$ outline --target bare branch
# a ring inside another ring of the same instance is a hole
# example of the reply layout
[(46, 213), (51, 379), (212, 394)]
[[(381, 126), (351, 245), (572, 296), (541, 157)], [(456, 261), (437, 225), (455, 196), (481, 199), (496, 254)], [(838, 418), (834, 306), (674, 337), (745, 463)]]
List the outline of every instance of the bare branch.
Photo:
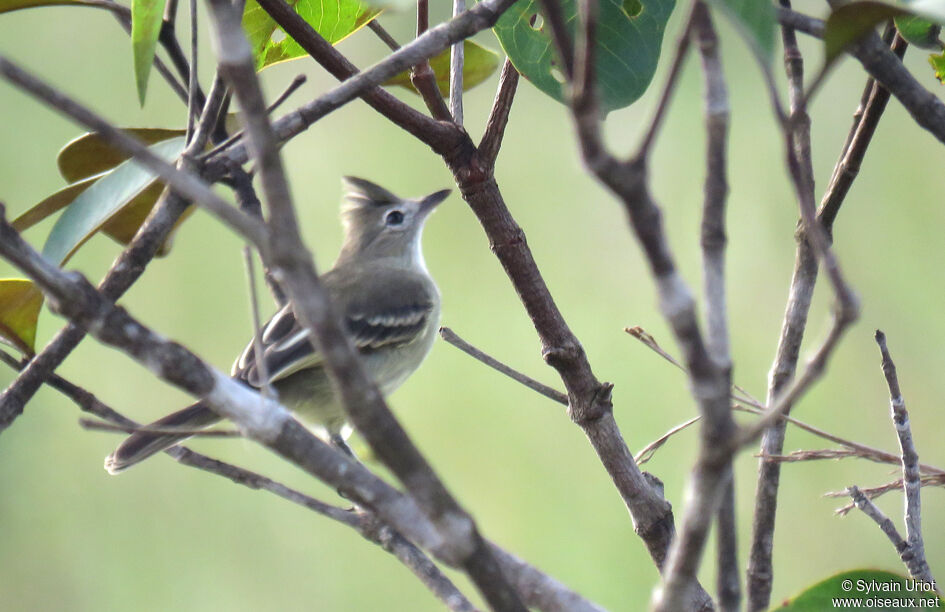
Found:
[(470, 344), (457, 335), (453, 330), (447, 327), (441, 327), (439, 331), (440, 335), (444, 340), (477, 360), (548, 398), (566, 406), (568, 405), (568, 396), (531, 378), (524, 374), (515, 370)]
[[(464, 85), (463, 81), (464, 61), (464, 43), (460, 42), (453, 45), (451, 49), (450, 66), (450, 106), (453, 122), (458, 125), (462, 126), (464, 122), (463, 111), (463, 95)], [(465, 0), (453, 0), (453, 17), (457, 16), (466, 10)]]
[[(428, 59), (423, 59), (411, 68), (410, 79), (414, 87), (421, 96), (434, 119), (441, 121), (452, 121), (450, 110), (440, 92), (435, 75), (432, 70)], [(416, 33), (418, 38), (429, 29), (428, 0), (417, 0), (417, 22)]]
[(654, 141), (662, 125), (665, 114), (674, 95), (677, 84), (690, 49), (692, 20), (691, 13), (676, 44), (673, 60), (657, 105), (654, 116), (649, 123), (649, 127), (637, 149), (635, 157), (640, 158), (647, 157)]
[(875, 334), (875, 339), (880, 349), (882, 357), (882, 369), (889, 388), (891, 415), (897, 434), (901, 451), (901, 458), (905, 497), (905, 521), (907, 540), (912, 558), (907, 563), (911, 577), (932, 583), (932, 577), (925, 555), (921, 523), (921, 495), (920, 472), (917, 452), (912, 435), (908, 412), (901, 392), (896, 368), (888, 349), (885, 334), (878, 329)]
[(195, 437), (224, 438), (242, 437), (242, 433), (235, 430), (191, 429), (178, 427), (136, 426), (125, 424), (116, 424), (109, 422), (80, 418), (78, 422), (81, 427), (88, 430), (130, 434), (139, 432), (161, 434), (174, 434)]
[(485, 166), (490, 169), (494, 168), (511, 109), (519, 78), (519, 73), (506, 57), (500, 76), (499, 84), (482, 139), (478, 146), (479, 154)]
[(368, 22), (368, 26), (378, 37), (384, 43), (393, 51), (400, 49), (400, 45), (379, 22), (378, 19), (373, 19)]
[[(726, 226), (725, 211), (728, 191), (726, 162), (729, 113), (728, 94), (719, 54), (719, 41), (704, 4), (694, 5), (689, 29), (698, 43), (705, 84), (705, 120), (707, 135), (706, 170), (701, 238), (706, 319), (706, 350), (718, 367), (727, 370), (731, 379), (731, 360), (727, 319), (725, 268)], [(718, 511), (717, 532), (717, 593), (719, 610), (735, 612), (740, 608), (741, 590), (739, 574), (734, 492), (734, 476), (730, 465), (728, 483), (724, 489)]]
[[(903, 478), (900, 478), (880, 486), (861, 489), (862, 493), (871, 500), (893, 491), (900, 491), (904, 490), (905, 482)], [(936, 473), (931, 475), (923, 475), (920, 479), (920, 485), (923, 487), (928, 486), (945, 487), (945, 474), (940, 473)], [(830, 498), (841, 498), (849, 496), (847, 490), (824, 493), (824, 496)], [(853, 504), (836, 509), (836, 514), (841, 516), (846, 514), (856, 506)]]

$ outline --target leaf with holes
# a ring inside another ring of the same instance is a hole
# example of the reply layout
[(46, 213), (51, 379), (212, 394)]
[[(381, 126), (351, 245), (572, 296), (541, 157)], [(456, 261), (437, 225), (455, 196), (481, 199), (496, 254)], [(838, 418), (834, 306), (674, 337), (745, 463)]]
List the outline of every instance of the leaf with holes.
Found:
[[(472, 88), (481, 83), (495, 71), (499, 63), (499, 57), (497, 53), (472, 41), (466, 40), (463, 46), (464, 51), (463, 84), (464, 91)], [(429, 59), (431, 68), (434, 72), (439, 90), (443, 96), (447, 96), (449, 92), (450, 66), (450, 48)], [(417, 93), (410, 80), (410, 70), (397, 74), (383, 84), (386, 85), (399, 85)]]
[(748, 39), (759, 55), (766, 62), (770, 61), (774, 53), (776, 21), (772, 2), (768, 0), (713, 0), (713, 4), (721, 7), (732, 18), (736, 25)]
[[(43, 248), (43, 255), (61, 265), (83, 244), (95, 233), (117, 218), (118, 214), (131, 209), (138, 219), (144, 220), (140, 210), (134, 209), (134, 205), (141, 202), (140, 198), (148, 198), (150, 208), (161, 189), (154, 187), (155, 179), (152, 173), (132, 160), (127, 160), (102, 176), (75, 198), (54, 225)], [(184, 137), (178, 137), (150, 146), (151, 151), (169, 161), (179, 156), (184, 149)], [(122, 228), (126, 237), (128, 232)]]
[[(918, 606), (923, 608), (940, 609), (943, 601), (933, 592), (916, 592), (916, 584), (911, 579), (888, 571), (868, 569), (860, 569), (839, 573), (811, 586), (798, 595), (788, 600), (780, 607), (771, 609), (783, 612), (818, 612), (835, 608), (835, 600), (842, 599), (850, 603), (851, 608), (860, 607), (864, 609), (875, 610), (880, 608), (868, 604), (870, 595), (866, 587), (896, 589), (888, 600), (896, 599), (901, 604), (896, 606), (891, 605), (883, 606), (883, 610), (908, 611), (916, 610)], [(918, 605), (925, 602), (932, 605)], [(919, 603), (920, 598), (925, 601)]]
[(132, 28), (131, 35), (133, 53), (135, 77), (140, 105), (144, 105), (148, 81), (163, 20), (165, 0), (132, 0), (131, 5)]
[[(342, 40), (374, 19), (381, 11), (359, 0), (288, 0), (288, 4), (328, 42), (334, 44)], [(256, 69), (261, 70), (271, 65), (308, 55), (300, 45), (285, 33), (278, 25), (255, 0), (248, 0), (243, 15), (242, 24), (252, 47)]]
[(35, 340), (38, 316), (43, 302), (43, 295), (30, 280), (22, 279), (9, 279), (0, 279), (0, 341), (12, 346), (28, 356), (32, 356), (34, 352)]
[[(601, 111), (606, 112), (627, 106), (637, 100), (645, 91), (652, 79), (659, 57), (665, 26), (675, 4), (674, 0), (600, 0), (596, 45), (596, 67)], [(493, 29), (507, 55), (517, 70), (543, 92), (561, 102), (565, 102), (563, 85), (564, 77), (559, 65), (559, 58), (551, 37), (550, 25), (543, 23), (539, 0), (520, 0), (502, 15)], [(575, 0), (562, 0), (560, 5), (573, 39), (577, 18)]]

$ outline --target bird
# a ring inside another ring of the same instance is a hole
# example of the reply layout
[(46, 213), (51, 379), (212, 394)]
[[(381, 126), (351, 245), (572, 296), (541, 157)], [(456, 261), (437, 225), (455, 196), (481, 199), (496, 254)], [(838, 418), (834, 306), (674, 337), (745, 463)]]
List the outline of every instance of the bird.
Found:
[[(430, 351), (438, 328), (441, 308), (440, 293), (427, 268), (421, 247), (422, 229), (431, 212), (448, 196), (451, 190), (441, 190), (421, 198), (405, 199), (366, 179), (348, 176), (342, 178), (346, 189), (340, 213), (345, 236), (336, 262), (320, 278), (369, 374), (385, 397), (398, 388), (420, 365)], [(306, 329), (300, 324), (289, 301), (261, 327), (258, 340), (252, 338), (234, 364), (230, 376), (254, 389), (264, 388), (263, 373), (281, 403), (339, 449), (353, 456), (345, 441), (351, 433), (343, 407), (333, 390), (321, 356)], [(141, 431), (132, 433), (105, 459), (105, 469), (114, 475), (184, 440), (191, 434)], [(152, 423), (151, 428), (203, 429), (219, 421), (220, 417), (202, 400)]]

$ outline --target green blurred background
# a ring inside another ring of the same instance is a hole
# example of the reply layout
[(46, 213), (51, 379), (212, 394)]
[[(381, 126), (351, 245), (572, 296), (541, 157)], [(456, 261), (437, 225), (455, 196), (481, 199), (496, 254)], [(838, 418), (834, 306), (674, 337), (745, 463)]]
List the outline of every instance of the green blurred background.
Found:
[[(43, 389), (0, 440), (0, 607), (5, 610), (437, 610), (441, 606), (401, 565), (350, 530), (276, 498), (178, 465), (163, 455), (117, 478), (100, 467), (119, 437), (79, 429), (77, 408), (54, 391)], [(488, 536), (610, 610), (643, 610), (657, 576), (621, 502), (585, 438), (563, 409), (438, 341), (425, 365), (390, 400), (405, 426)], [(922, 461), (945, 466), (942, 355), (945, 300), (941, 144), (916, 126), (893, 100), (837, 224), (835, 248), (863, 302), (863, 315), (834, 356), (827, 376), (795, 409), (796, 416), (837, 434), (885, 449), (897, 448), (872, 330), (885, 329), (898, 367)], [(598, 377), (614, 383), (615, 414), (633, 452), (695, 413), (683, 376), (621, 330), (641, 324), (675, 354), (676, 348), (655, 306), (653, 285), (618, 204), (581, 168), (566, 109), (522, 81), (496, 169), (498, 181), (569, 324), (583, 343)], [(738, 34), (724, 22), (720, 26), (732, 108), (729, 220), (729, 294), (735, 380), (761, 398), (777, 340), (793, 262), (796, 206), (782, 160), (782, 146), (757, 68)], [(453, 185), (441, 159), (357, 100), (293, 139), (283, 152), (305, 233), (321, 270), (329, 266), (341, 242), (337, 212), (342, 174), (363, 175), (407, 196)], [(91, 9), (47, 8), (0, 15), (0, 50), (121, 125), (179, 127), (184, 110), (155, 73), (144, 110), (137, 105), (128, 39), (109, 15)], [(240, 241), (200, 211), (181, 228), (170, 256), (155, 262), (122, 302), (135, 316), (226, 370), (251, 331)], [(895, 468), (854, 460), (785, 466), (776, 539), (774, 603), (837, 570), (870, 566), (902, 571), (896, 553), (877, 528), (861, 515), (833, 516), (841, 502), (822, 495), (852, 484), (871, 487), (894, 479)], [(561, 386), (540, 357), (536, 335), (472, 213), (454, 194), (427, 225), (425, 257), (444, 294), (443, 321), (473, 343), (550, 385)], [(702, 91), (697, 62), (690, 58), (652, 161), (652, 182), (679, 265), (696, 292), (701, 285), (698, 243), (703, 169)], [(15, 215), (62, 186), (54, 161), (59, 147), (83, 131), (5, 84), (0, 84), (0, 197)], [(89, 339), (59, 370), (133, 418), (148, 421), (188, 402), (184, 394), (159, 381), (127, 357)], [(813, 102), (814, 164), (820, 195), (848, 128), (865, 79), (858, 64), (846, 58)], [(336, 502), (335, 494), (248, 441), (196, 441), (193, 446)], [(608, 139), (619, 151), (630, 151), (650, 117), (684, 11), (676, 7), (653, 89), (637, 104), (608, 118)], [(659, 475), (677, 512), (696, 446), (694, 430), (674, 437), (645, 468)], [(334, 83), (313, 61), (299, 60), (268, 69), (262, 78), (271, 100), (300, 71), (310, 78), (284, 110), (313, 98)], [(945, 494), (935, 488), (923, 494), (926, 543), (932, 572), (945, 573)], [(757, 460), (747, 451), (736, 463), (742, 564), (748, 539)], [(120, 249), (98, 236), (68, 264), (98, 280)], [(494, 94), (496, 76), (466, 95), (466, 125), (477, 140)], [(339, 46), (362, 67), (381, 57), (384, 47), (365, 29)], [(823, 337), (829, 324), (830, 291), (820, 285), (809, 323), (807, 349)], [(927, 87), (940, 92), (921, 51), (909, 50), (908, 64)], [(413, 17), (401, 13), (381, 20), (401, 41), (409, 39)], [(826, 447), (826, 443), (790, 429), (785, 450)], [(46, 311), (40, 319), (40, 347), (63, 323)], [(901, 495), (889, 494), (879, 504), (901, 525)], [(822, 59), (818, 45), (802, 36), (810, 74)], [(39, 247), (52, 224), (48, 222), (26, 234)], [(206, 45), (199, 71), (208, 83), (211, 53)], [(496, 50), (499, 45), (488, 31), (477, 39)], [(823, 6), (807, 2), (799, 8), (820, 15)], [(701, 578), (714, 583), (710, 556)], [(0, 385), (9, 384), (11, 372), (0, 369)], [(6, 263), (0, 263), (0, 276), (16, 275)], [(437, 2), (432, 15), (441, 19), (447, 10)]]

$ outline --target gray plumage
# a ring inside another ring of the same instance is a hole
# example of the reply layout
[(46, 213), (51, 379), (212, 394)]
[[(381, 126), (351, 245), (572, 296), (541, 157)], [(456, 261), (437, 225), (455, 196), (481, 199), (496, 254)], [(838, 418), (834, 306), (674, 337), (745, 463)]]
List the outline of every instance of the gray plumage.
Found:
[[(416, 370), (431, 348), (439, 322), (440, 300), (438, 289), (427, 271), (420, 246), (423, 224), (428, 215), (449, 193), (446, 189), (417, 200), (402, 199), (383, 188), (363, 179), (344, 177), (348, 189), (341, 213), (346, 237), (335, 265), (320, 277), (368, 371), (385, 396), (395, 390)], [(304, 420), (317, 427), (333, 441), (344, 440), (348, 433), (344, 410), (334, 396), (320, 356), (296, 318), (290, 303), (285, 305), (262, 327), (260, 356), (251, 340), (233, 366), (231, 376), (255, 388), (262, 387), (260, 361), (264, 362), (270, 385), (278, 392), (280, 402)], [(106, 460), (106, 469), (114, 474), (183, 440), (187, 435), (140, 433), (131, 434)], [(152, 424), (161, 427), (201, 428), (219, 421), (215, 413), (200, 401)]]

